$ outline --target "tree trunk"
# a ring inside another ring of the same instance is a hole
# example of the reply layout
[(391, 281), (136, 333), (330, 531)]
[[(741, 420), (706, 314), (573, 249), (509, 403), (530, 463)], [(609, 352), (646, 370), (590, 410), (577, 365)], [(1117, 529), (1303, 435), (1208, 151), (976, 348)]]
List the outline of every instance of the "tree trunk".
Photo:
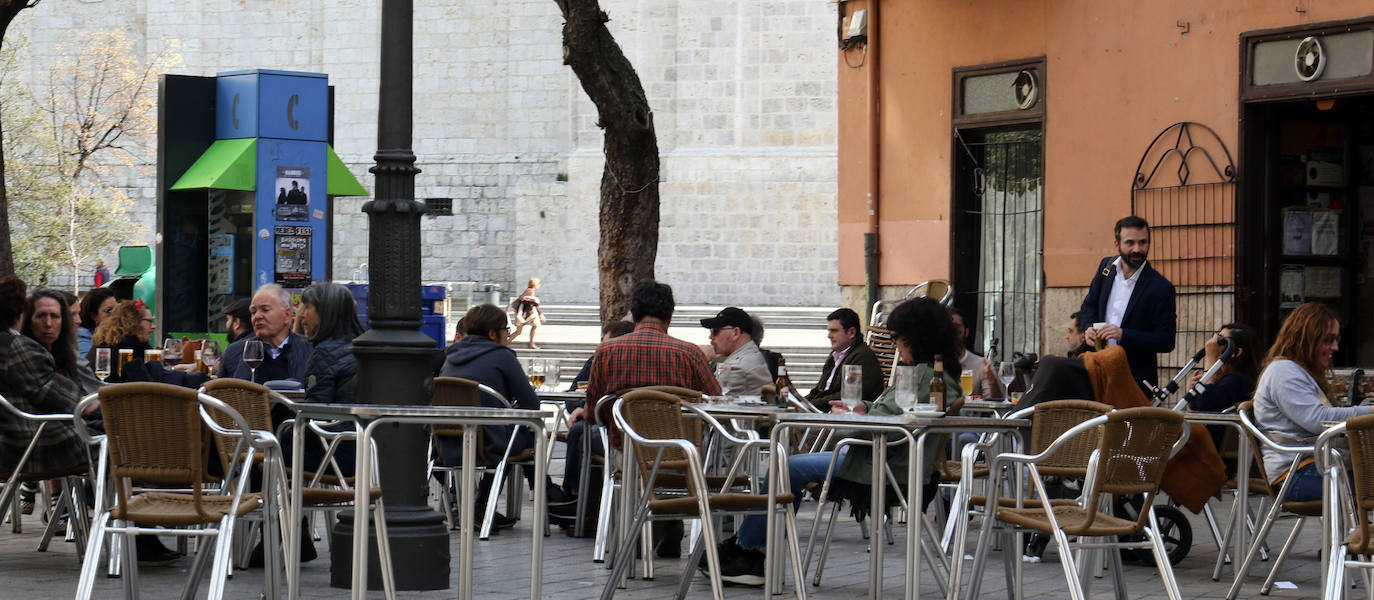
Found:
[[(0, 127), (0, 276), (11, 274), (15, 273), (8, 210), (8, 200), (5, 179), (3, 144), (3, 131)], [(0, 44), (3, 44), (3, 38), (9, 25), (21, 10), (35, 6), (38, 0), (0, 0)]]
[(564, 63), (570, 66), (597, 110), (599, 127), (603, 128), (605, 164), (600, 189), (598, 264), (600, 291), (600, 316), (603, 324), (618, 320), (628, 312), (632, 287), (639, 281), (653, 278), (657, 247), (660, 210), (658, 184), (660, 163), (651, 110), (638, 75), (605, 25), (609, 18), (596, 0), (555, 0), (564, 15), (563, 39)]

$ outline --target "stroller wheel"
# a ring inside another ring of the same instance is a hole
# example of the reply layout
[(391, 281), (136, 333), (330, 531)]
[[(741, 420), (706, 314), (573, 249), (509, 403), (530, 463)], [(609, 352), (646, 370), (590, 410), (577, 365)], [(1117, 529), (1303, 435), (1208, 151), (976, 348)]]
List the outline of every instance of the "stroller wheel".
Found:
[[(1193, 536), (1191, 526), (1184, 513), (1175, 506), (1164, 504), (1156, 504), (1154, 510), (1165, 551), (1171, 565), (1178, 565), (1190, 552)], [(1115, 505), (1117, 516), (1133, 520), (1139, 515), (1140, 497), (1128, 496), (1118, 499)], [(1121, 550), (1123, 559), (1148, 564), (1154, 564), (1153, 553), (1147, 548), (1130, 548)], [(1140, 541), (1145, 539), (1142, 535), (1120, 536), (1121, 541)]]

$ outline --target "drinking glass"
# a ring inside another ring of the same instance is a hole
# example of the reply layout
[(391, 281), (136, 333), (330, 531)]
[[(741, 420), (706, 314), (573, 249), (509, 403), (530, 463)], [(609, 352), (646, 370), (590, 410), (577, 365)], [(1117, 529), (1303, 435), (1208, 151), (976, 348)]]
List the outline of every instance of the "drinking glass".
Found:
[(122, 348), (118, 350), (118, 368), (116, 372), (121, 374), (125, 365), (133, 359), (133, 348)]
[(915, 366), (896, 366), (893, 372), (893, 384), (895, 399), (898, 406), (906, 411), (912, 411), (917, 403)]
[[(1096, 344), (1096, 350), (1102, 350), (1106, 348), (1108, 344), (1108, 340), (1104, 337), (1098, 337)], [(1092, 325), (1093, 330), (1099, 330), (1110, 323), (1104, 322), (1097, 322)]]
[(1016, 376), (1014, 363), (1010, 361), (1001, 361), (998, 367), (997, 376), (1003, 387), (1004, 394), (1009, 394), (1008, 387)]
[(960, 376), (960, 383), (963, 394), (966, 398), (973, 396), (974, 386), (974, 376), (973, 371), (966, 369), (961, 371)]
[(220, 357), (220, 349), (218, 340), (208, 338), (202, 340), (201, 359), (208, 372), (214, 371)]
[(842, 378), (841, 399), (846, 408), (851, 411), (858, 405), (861, 400), (862, 394), (862, 384), (863, 374), (861, 365), (843, 365)]
[(264, 350), (261, 340), (249, 340), (245, 342), (243, 353), (243, 361), (250, 369), (250, 381), (256, 383), (255, 376), (256, 368), (264, 361)]
[(545, 379), (545, 366), (543, 360), (531, 358), (526, 360), (526, 372), (531, 385), (537, 392), (542, 386)]
[(169, 337), (165, 339), (163, 346), (163, 356), (169, 363), (174, 365), (180, 363), (183, 357), (183, 352), (182, 343), (180, 339), (173, 337)]
[(545, 387), (546, 391), (558, 391), (560, 383), (560, 377), (561, 363), (556, 359), (545, 359)]
[(145, 363), (159, 362), (160, 364), (164, 359), (163, 354), (163, 350), (156, 348), (150, 348), (145, 351)]
[(96, 376), (103, 381), (106, 381), (111, 372), (111, 357), (110, 348), (96, 348), (95, 372)]

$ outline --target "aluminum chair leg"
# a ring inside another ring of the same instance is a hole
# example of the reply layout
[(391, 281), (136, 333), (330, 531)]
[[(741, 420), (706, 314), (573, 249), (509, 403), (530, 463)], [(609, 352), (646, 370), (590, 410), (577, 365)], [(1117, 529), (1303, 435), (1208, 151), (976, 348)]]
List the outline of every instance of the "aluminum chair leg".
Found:
[(106, 535), (106, 529), (109, 518), (109, 512), (102, 512), (95, 520), (92, 527), (91, 540), (87, 547), (82, 562), (82, 567), (79, 578), (77, 591), (75, 597), (79, 600), (87, 600), (92, 597), (95, 574), (98, 569)]
[[(47, 522), (44, 528), (37, 550), (39, 552), (45, 552), (54, 536), (62, 518), (68, 515), (68, 520), (73, 521), (69, 516), (69, 507), (70, 497), (64, 480), (62, 490), (59, 494), (57, 501), (48, 514)], [(70, 525), (67, 530), (70, 531)]]
[[(1157, 568), (1163, 580), (1168, 594), (1171, 600), (1182, 600), (1181, 593), (1174, 573), (1161, 537), (1159, 533), (1159, 524), (1152, 506), (1148, 518), (1148, 526), (1145, 531), (1147, 537), (1151, 544), (1151, 548), (1156, 562)], [(1120, 553), (1115, 553), (1118, 558)]]
[(1301, 531), (1306, 520), (1305, 518), (1298, 518), (1296, 522), (1280, 552), (1279, 556), (1276, 560), (1261, 589), (1261, 594), (1268, 595), (1271, 591), (1280, 569), (1284, 561), (1289, 555)]
[(206, 597), (212, 599), (222, 598), (228, 576), (227, 572), (229, 567), (229, 550), (232, 542), (234, 518), (227, 515), (221, 519), (216, 540), (215, 554), (211, 572), (211, 584)]
[[(590, 485), (590, 471), (595, 462), (592, 455), (591, 437), (595, 434), (597, 427), (583, 421), (583, 434), (580, 439), (582, 464), (579, 471), (578, 487), (579, 493), (576, 508), (574, 530), (574, 535), (579, 538), (585, 535), (586, 520), (589, 501), (587, 491)], [(609, 455), (602, 455), (606, 464), (603, 464), (603, 489), (606, 480), (609, 476)], [(601, 499), (605, 502), (605, 495)]]
[(593, 559), (595, 563), (606, 563), (605, 559), (608, 543), (611, 539), (612, 517), (617, 502), (615, 493), (616, 485), (613, 478), (603, 479), (603, 484), (601, 496), (601, 505), (597, 520), (597, 528), (595, 540)]
[(395, 598), (396, 588), (393, 564), (386, 523), (384, 505), (380, 498), (374, 503), (373, 514), (374, 528), (377, 538), (380, 569), (382, 576), (384, 593), (386, 598)]
[[(122, 581), (126, 598), (136, 598), (138, 587), (138, 571), (137, 544), (130, 539), (130, 534), (120, 533), (120, 537), (124, 538), (123, 551), (123, 558), (126, 568), (122, 576)], [(119, 525), (126, 528), (131, 527), (134, 523), (126, 521), (118, 521)]]
[(836, 523), (840, 506), (839, 503), (832, 503), (831, 512), (827, 526), (820, 553), (817, 559), (817, 564), (815, 572), (812, 579), (812, 586), (819, 586), (822, 575), (828, 554), (832, 533)]
[[(1268, 534), (1281, 508), (1281, 502), (1275, 502), (1270, 505), (1270, 509), (1266, 514), (1241, 564), (1234, 572), (1234, 579), (1225, 600), (1235, 600), (1243, 583), (1248, 576), (1248, 572), (1260, 548)], [(1282, 554), (1275, 566), (1282, 562)], [(1286, 493), (1286, 487), (1280, 490)]]
[(674, 596), (674, 600), (684, 600), (693, 580), (692, 571), (705, 554), (705, 544), (699, 539), (694, 539), (702, 535), (702, 532), (694, 526), (693, 531), (692, 549), (688, 556), (686, 564), (687, 568), (684, 572)]
[(510, 444), (508, 443), (506, 452), (494, 471), (492, 483), (488, 492), (484, 514), (484, 519), (480, 531), (479, 539), (485, 542), (489, 539), (496, 509), (508, 469), (508, 464), (507, 460), (510, 454)]
[[(612, 571), (606, 582), (601, 596), (601, 600), (611, 600), (615, 590), (623, 585), (623, 580), (630, 567), (630, 562), (633, 558), (636, 544), (639, 540), (639, 534), (650, 513), (648, 506), (645, 502), (638, 512), (630, 527), (626, 532), (626, 538), (617, 552), (614, 559)], [(717, 559), (717, 568), (712, 570), (715, 574), (719, 572)], [(710, 558), (708, 558), (708, 566), (710, 563)]]

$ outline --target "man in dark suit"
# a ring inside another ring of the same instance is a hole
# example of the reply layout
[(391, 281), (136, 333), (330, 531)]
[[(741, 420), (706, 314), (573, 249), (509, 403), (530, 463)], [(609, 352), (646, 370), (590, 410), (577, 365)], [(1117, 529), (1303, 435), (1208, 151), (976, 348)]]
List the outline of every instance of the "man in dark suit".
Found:
[(807, 396), (808, 401), (823, 412), (831, 412), (830, 401), (841, 398), (843, 365), (861, 365), (863, 371), (862, 400), (872, 401), (880, 395), (884, 387), (882, 369), (875, 355), (862, 339), (859, 328), (859, 318), (856, 312), (848, 308), (840, 308), (827, 315), (827, 334), (832, 351), (823, 368), (819, 381)]
[[(1102, 258), (1080, 310), (1079, 327), (1085, 330), (1084, 339), (1090, 346), (1103, 339), (1108, 344), (1119, 344), (1125, 349), (1133, 378), (1136, 382), (1147, 381), (1154, 385), (1157, 381), (1156, 354), (1171, 352), (1175, 346), (1177, 316), (1174, 286), (1147, 263), (1150, 244), (1149, 225), (1142, 217), (1128, 216), (1119, 220), (1114, 226), (1115, 246), (1119, 256)], [(1098, 328), (1091, 327), (1097, 323), (1106, 323)]]

